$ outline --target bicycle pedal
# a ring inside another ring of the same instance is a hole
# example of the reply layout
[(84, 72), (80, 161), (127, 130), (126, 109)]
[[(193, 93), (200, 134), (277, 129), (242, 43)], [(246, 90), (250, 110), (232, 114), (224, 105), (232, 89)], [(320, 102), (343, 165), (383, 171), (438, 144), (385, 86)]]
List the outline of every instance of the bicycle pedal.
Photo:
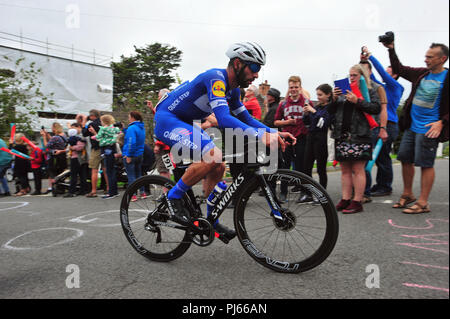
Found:
[(219, 239), (226, 244), (228, 244), (230, 240), (222, 234), (221, 234), (217, 232), (215, 232), (215, 237)]

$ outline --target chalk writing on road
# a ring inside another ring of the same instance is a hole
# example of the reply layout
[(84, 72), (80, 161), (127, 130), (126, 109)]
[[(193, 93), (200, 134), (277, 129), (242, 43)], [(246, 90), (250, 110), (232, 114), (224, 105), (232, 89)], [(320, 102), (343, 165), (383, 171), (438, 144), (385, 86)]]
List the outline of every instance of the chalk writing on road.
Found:
[[(97, 212), (91, 213), (74, 218), (70, 219), (69, 221), (74, 223), (85, 224), (89, 226), (100, 227), (114, 227), (121, 226), (121, 222), (114, 222), (108, 221), (108, 219), (117, 220), (119, 215), (119, 210), (109, 210), (107, 211)], [(133, 211), (139, 213), (137, 214), (140, 218), (139, 218), (129, 222), (133, 223), (145, 220), (148, 214), (148, 210), (131, 209), (128, 211)]]
[[(411, 239), (413, 242), (397, 242), (396, 244), (398, 245), (429, 252), (448, 255), (449, 253), (449, 232), (436, 232), (438, 233), (410, 234), (405, 234), (399, 235), (403, 238)], [(389, 218), (388, 222), (391, 226), (397, 229), (416, 231), (433, 231), (436, 225), (443, 223), (449, 223), (449, 219), (426, 219), (423, 226), (409, 226), (399, 225)], [(428, 284), (406, 283), (401, 284), (406, 287), (432, 290), (445, 292), (449, 295), (449, 288), (443, 287), (438, 287)], [(449, 269), (448, 265), (444, 266), (440, 265), (426, 264), (409, 261), (403, 261), (402, 264), (415, 266), (424, 268), (425, 269), (436, 269), (446, 271), (450, 270)], [(447, 225), (445, 229), (449, 229)]]
[[(26, 232), (7, 241), (2, 247), (2, 248), (6, 249), (19, 251), (28, 250), (37, 250), (52, 247), (57, 245), (61, 245), (72, 241), (84, 235), (84, 231), (79, 229), (74, 228), (60, 227), (54, 228), (48, 228), (33, 230)], [(61, 230), (66, 232), (68, 231), (74, 233), (74, 234), (64, 239), (54, 243), (46, 245), (40, 246), (22, 246), (18, 245), (18, 246), (13, 245), (13, 242), (17, 240), (35, 233), (39, 232), (43, 232), (49, 234), (53, 234), (57, 232), (61, 232)]]
[[(1, 211), (13, 210), (29, 205), (29, 202), (1, 202), (0, 205), (1, 205), (0, 210)], [(3, 207), (3, 206), (7, 206), (8, 207)], [(13, 204), (15, 205), (10, 205)], [(5, 205), (6, 204), (8, 205)]]

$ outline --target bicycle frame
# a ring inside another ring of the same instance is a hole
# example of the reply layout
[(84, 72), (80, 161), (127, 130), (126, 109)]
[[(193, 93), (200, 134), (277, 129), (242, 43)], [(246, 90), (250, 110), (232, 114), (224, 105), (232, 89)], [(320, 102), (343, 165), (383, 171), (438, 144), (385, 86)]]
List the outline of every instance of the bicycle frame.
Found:
[[(226, 208), (232, 201), (237, 192), (238, 195), (246, 184), (256, 177), (256, 178), (264, 193), (273, 214), (275, 218), (282, 219), (282, 216), (280, 212), (280, 205), (276, 199), (271, 188), (267, 183), (263, 175), (253, 170), (247, 169), (240, 173), (233, 182), (229, 185), (225, 191), (221, 193), (211, 213), (207, 218), (210, 223), (214, 224), (224, 212)], [(196, 200), (192, 189), (187, 192), (187, 194), (193, 205), (195, 210), (201, 214), (201, 209)]]

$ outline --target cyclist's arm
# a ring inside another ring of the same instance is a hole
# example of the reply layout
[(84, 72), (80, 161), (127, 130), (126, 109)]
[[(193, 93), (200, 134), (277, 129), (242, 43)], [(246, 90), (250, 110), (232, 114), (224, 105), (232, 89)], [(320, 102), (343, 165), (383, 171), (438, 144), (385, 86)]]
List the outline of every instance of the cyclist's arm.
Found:
[(248, 125), (252, 127), (264, 129), (266, 132), (270, 132), (274, 133), (277, 131), (268, 127), (251, 116), (248, 111), (243, 104), (241, 107), (236, 109), (237, 110), (233, 110), (233, 113), (236, 115), (239, 120)]
[(226, 128), (231, 128), (235, 129), (240, 128), (243, 130), (261, 138), (265, 131), (264, 130), (258, 131), (257, 128), (248, 125), (230, 114), (228, 105), (224, 99), (225, 103), (212, 109), (215, 115), (218, 123), (218, 127), (223, 129)]

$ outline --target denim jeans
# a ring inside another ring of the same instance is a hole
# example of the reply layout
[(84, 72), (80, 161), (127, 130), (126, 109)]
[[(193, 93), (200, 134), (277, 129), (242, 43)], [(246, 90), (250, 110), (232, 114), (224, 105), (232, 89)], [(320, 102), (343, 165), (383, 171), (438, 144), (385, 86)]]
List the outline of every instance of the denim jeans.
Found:
[(106, 174), (108, 179), (109, 189), (108, 194), (111, 195), (118, 195), (117, 178), (115, 164), (115, 160), (114, 153), (106, 154), (105, 152), (104, 161), (106, 169)]
[[(305, 172), (304, 157), (305, 156), (306, 140), (307, 140), (305, 135), (297, 136), (297, 141), (295, 145), (287, 146), (285, 151), (282, 156), (283, 156), (283, 160), (282, 164), (280, 168), (287, 169), (291, 169), (291, 162), (294, 162), (294, 170), (303, 173)], [(287, 182), (282, 182), (280, 188), (282, 194), (287, 194), (288, 190), (288, 186)]]
[(5, 166), (0, 166), (0, 183), (2, 188), (2, 192), (0, 193), (9, 193), (10, 191), (9, 189), (7, 180), (5, 176), (6, 172), (6, 170), (11, 166), (9, 165)]
[(434, 167), (435, 157), (436, 159), (437, 150), (439, 142), (437, 138), (429, 138), (424, 135), (426, 134), (416, 133), (409, 129), (404, 132), (397, 156), (397, 159), (403, 163), (413, 163), (417, 167), (425, 168), (429, 168)]
[[(390, 155), (392, 148), (393, 143), (396, 139), (398, 135), (399, 131), (397, 123), (388, 122), (386, 127), (387, 129), (388, 138), (386, 142), (384, 142), (377, 159), (375, 163), (377, 167), (376, 184), (371, 189), (372, 177), (370, 173), (366, 172), (366, 195), (370, 195), (370, 191), (375, 191), (392, 192), (393, 173), (392, 162)], [(378, 138), (379, 129), (374, 129), (373, 134), (373, 141), (375, 146)]]
[[(139, 155), (141, 156), (133, 157), (128, 157), (131, 159), (131, 163), (127, 163), (127, 158), (123, 159), (124, 166), (127, 174), (128, 181), (128, 185), (130, 185), (137, 179), (142, 176), (142, 165), (143, 155)], [(142, 187), (141, 192), (145, 191)]]

